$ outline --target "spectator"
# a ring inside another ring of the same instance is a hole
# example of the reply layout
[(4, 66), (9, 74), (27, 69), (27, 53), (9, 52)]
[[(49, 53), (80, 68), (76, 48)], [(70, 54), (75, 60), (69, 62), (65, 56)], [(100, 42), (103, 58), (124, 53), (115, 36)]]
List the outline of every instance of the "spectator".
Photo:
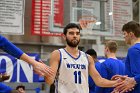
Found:
[(16, 89), (18, 92), (19, 93), (26, 93), (25, 90), (25, 86), (21, 85), (20, 85), (16, 87)]

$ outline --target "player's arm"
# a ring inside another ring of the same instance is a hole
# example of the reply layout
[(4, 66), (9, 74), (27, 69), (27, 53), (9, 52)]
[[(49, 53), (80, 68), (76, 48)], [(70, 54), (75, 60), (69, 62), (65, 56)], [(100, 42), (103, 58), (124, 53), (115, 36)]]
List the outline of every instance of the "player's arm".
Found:
[(91, 56), (88, 56), (89, 62), (89, 73), (92, 78), (97, 86), (104, 87), (113, 87), (113, 85), (114, 85), (118, 82), (116, 81), (112, 81), (102, 78), (101, 76), (96, 69), (94, 65), (94, 62)]
[(48, 76), (45, 77), (45, 79), (46, 83), (50, 85), (54, 83), (55, 78), (58, 68), (60, 60), (60, 52), (57, 50), (56, 50), (52, 52), (51, 55), (49, 63), (51, 68), (54, 72), (54, 75), (50, 77)]
[[(103, 78), (107, 78), (108, 74), (107, 69), (105, 65), (107, 64), (105, 64), (106, 62), (105, 60), (104, 62), (100, 64), (100, 74)], [(103, 93), (105, 89), (104, 87), (95, 86), (95, 92), (99, 93)]]
[(20, 49), (17, 47), (12, 43), (4, 37), (0, 35), (0, 48), (4, 51), (13, 56), (19, 59), (24, 52)]
[(42, 76), (52, 76), (53, 74), (53, 72), (51, 68), (42, 62), (38, 62), (29, 56), (27, 54), (23, 53), (20, 58), (22, 60), (32, 65), (33, 67), (34, 72)]
[(52, 75), (50, 74), (54, 71), (51, 71), (51, 69), (49, 67), (42, 63), (37, 62), (37, 61), (30, 57), (26, 54), (19, 48), (17, 47), (12, 43), (4, 37), (0, 35), (0, 48), (9, 54), (13, 56), (26, 62), (32, 65), (35, 72), (40, 75), (44, 76), (47, 75)]

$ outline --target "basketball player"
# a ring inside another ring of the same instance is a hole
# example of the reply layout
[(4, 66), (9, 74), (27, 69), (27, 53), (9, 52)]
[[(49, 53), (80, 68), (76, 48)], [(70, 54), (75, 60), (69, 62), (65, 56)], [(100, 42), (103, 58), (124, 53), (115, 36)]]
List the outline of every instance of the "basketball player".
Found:
[(102, 78), (95, 68), (94, 65), (94, 61), (91, 56), (90, 56), (79, 50), (78, 49), (78, 45), (80, 41), (80, 30), (79, 26), (73, 23), (69, 23), (64, 29), (63, 32), (65, 41), (67, 42), (66, 47), (58, 50), (53, 51), (51, 54), (50, 60), (49, 62), (51, 67), (55, 74), (53, 77), (54, 78), (45, 76), (46, 84), (47, 82), (50, 86), (55, 80), (55, 92), (58, 93), (89, 93), (88, 80), (88, 76), (90, 73), (90, 75), (95, 82), (96, 85), (103, 87), (113, 87), (114, 84), (118, 83), (118, 81), (112, 81)]
[[(125, 73), (125, 66), (124, 64), (121, 60), (117, 59), (116, 54), (118, 46), (116, 41), (110, 40), (111, 41), (107, 41), (105, 44), (104, 53), (107, 58), (102, 64), (101, 62), (100, 69), (101, 69), (100, 74), (102, 77), (110, 80), (112, 77), (112, 76), (117, 75), (124, 75)], [(96, 87), (95, 92), (96, 93), (111, 93), (113, 90), (113, 88), (108, 88)]]
[[(131, 90), (134, 86), (134, 90), (130, 91), (132, 92), (126, 92), (129, 93), (140, 93), (140, 69), (139, 71), (140, 65), (140, 24), (134, 21), (131, 21), (123, 25), (122, 29), (125, 41), (128, 44), (132, 46), (128, 49), (128, 51), (127, 56), (125, 62), (125, 74), (129, 76), (127, 78), (126, 76), (125, 79), (120, 85), (121, 86), (116, 87), (115, 91), (116, 90), (121, 92), (119, 93), (122, 93), (129, 90), (130, 88)], [(120, 76), (122, 78), (123, 78), (125, 77)]]

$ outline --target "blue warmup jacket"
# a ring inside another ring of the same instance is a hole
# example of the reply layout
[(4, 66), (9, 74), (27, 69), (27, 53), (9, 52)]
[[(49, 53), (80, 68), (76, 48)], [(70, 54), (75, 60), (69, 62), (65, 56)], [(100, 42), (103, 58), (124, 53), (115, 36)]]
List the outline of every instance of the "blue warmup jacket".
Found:
[(128, 75), (130, 77), (134, 77), (134, 79), (135, 79), (137, 83), (136, 86), (135, 86), (133, 91), (127, 93), (140, 93), (140, 43), (137, 43), (128, 49), (128, 53), (125, 61), (125, 69), (126, 67), (125, 74)]
[[(100, 66), (101, 70), (100, 73), (102, 77), (108, 79), (109, 80), (113, 77), (111, 76), (118, 75), (124, 75), (125, 73), (125, 65), (121, 60), (110, 58), (106, 59), (103, 63), (102, 62)], [(95, 93), (111, 93), (113, 89), (114, 88), (104, 88), (96, 86), (95, 89)]]

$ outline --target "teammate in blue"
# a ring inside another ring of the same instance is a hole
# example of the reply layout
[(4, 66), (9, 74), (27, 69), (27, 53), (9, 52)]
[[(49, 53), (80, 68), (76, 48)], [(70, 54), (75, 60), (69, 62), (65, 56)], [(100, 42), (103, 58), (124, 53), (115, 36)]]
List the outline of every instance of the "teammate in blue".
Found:
[[(32, 65), (35, 72), (40, 75), (45, 76), (51, 76), (53, 73), (54, 72), (50, 69), (51, 68), (42, 63), (36, 61), (30, 57), (21, 50), (18, 48), (8, 40), (4, 37), (0, 35), (0, 49), (4, 50), (4, 51), (13, 56), (26, 62)], [(0, 93), (9, 93), (9, 91), (13, 90), (8, 86), (4, 85), (6, 84), (0, 83)]]
[[(85, 52), (88, 54), (93, 58), (95, 63), (95, 67), (100, 74), (100, 64), (102, 64), (98, 61), (97, 56), (97, 54), (95, 50), (93, 49), (89, 49)], [(88, 79), (89, 85), (89, 93), (95, 93), (95, 84), (91, 76), (90, 75)]]
[(117, 81), (112, 81), (102, 78), (96, 69), (94, 65), (94, 61), (92, 57), (83, 52), (78, 49), (78, 45), (80, 41), (80, 29), (78, 25), (73, 23), (70, 23), (64, 28), (63, 33), (63, 37), (66, 42), (67, 43), (65, 48), (61, 48), (61, 49), (53, 51), (51, 54), (50, 60), (49, 62), (51, 67), (55, 74), (53, 78), (51, 77), (46, 77), (45, 79), (47, 84), (48, 83), (49, 85), (53, 84), (53, 83), (55, 79), (55, 92), (58, 93), (89, 93), (88, 80), (89, 73), (90, 75), (94, 81), (96, 85), (103, 87), (113, 87), (113, 85), (118, 83), (118, 79)]
[[(125, 74), (129, 76), (124, 78), (126, 79), (121, 83), (120, 82), (120, 86), (116, 87), (115, 89), (120, 91), (120, 93), (122, 93), (129, 90), (130, 88), (131, 90), (134, 86), (134, 90), (133, 90), (130, 92), (127, 93), (140, 93), (140, 69), (139, 71), (140, 65), (140, 24), (134, 21), (131, 21), (123, 25), (122, 29), (125, 41), (128, 44), (132, 46), (128, 49), (128, 51), (127, 56), (125, 62)], [(122, 79), (125, 77), (119, 76), (116, 77), (121, 77)], [(114, 78), (116, 78), (115, 76)]]
[[(117, 75), (124, 75), (125, 73), (125, 65), (121, 60), (117, 59), (116, 54), (118, 46), (116, 42), (117, 41), (115, 41), (109, 40), (111, 41), (107, 41), (105, 45), (104, 53), (106, 58), (108, 58), (102, 63), (101, 63), (100, 67), (101, 69), (100, 74), (102, 77), (110, 80), (112, 77), (112, 76)], [(111, 93), (113, 90), (113, 88), (108, 88), (96, 87), (95, 92), (96, 93)]]

